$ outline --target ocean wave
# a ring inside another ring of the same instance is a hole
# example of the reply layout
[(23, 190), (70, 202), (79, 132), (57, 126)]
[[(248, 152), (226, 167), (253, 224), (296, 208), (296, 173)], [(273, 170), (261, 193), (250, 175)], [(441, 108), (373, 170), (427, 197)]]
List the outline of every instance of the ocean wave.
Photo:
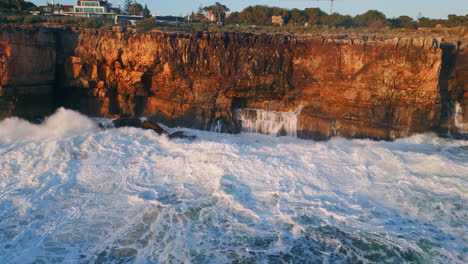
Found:
[(279, 138), (253, 134), (230, 135), (184, 129), (197, 135), (197, 140), (170, 140), (153, 132), (134, 128), (99, 130), (94, 121), (71, 110), (60, 109), (41, 125), (33, 125), (14, 117), (0, 123), (0, 263), (358, 263), (467, 263), (466, 245), (467, 201), (468, 141), (443, 139), (429, 133), (391, 142), (334, 138), (326, 142), (315, 142), (286, 137)]

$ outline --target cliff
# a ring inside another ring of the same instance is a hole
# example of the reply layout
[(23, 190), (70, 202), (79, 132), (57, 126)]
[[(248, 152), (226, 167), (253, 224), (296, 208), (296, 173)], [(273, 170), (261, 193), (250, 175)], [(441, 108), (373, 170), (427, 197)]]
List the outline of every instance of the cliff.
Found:
[(43, 115), (51, 112), (53, 88), (55, 84), (55, 71), (57, 58), (56, 39), (52, 29), (42, 28), (14, 28), (5, 26), (0, 28), (0, 118), (12, 115), (16, 115), (29, 118), (32, 113), (37, 113), (34, 115)]
[[(66, 106), (92, 116), (118, 117), (123, 116), (145, 116), (169, 125), (208, 129), (213, 123), (222, 124), (222, 132), (237, 132), (241, 123), (235, 119), (235, 109), (248, 108), (282, 111), (298, 111), (298, 137), (321, 139), (335, 135), (387, 139), (428, 131), (457, 134), (468, 133), (468, 53), (464, 39), (446, 40), (423, 37), (379, 38), (333, 36), (298, 37), (279, 35), (236, 33), (158, 33), (140, 34), (110, 31), (1, 27), (0, 32), (0, 116), (19, 115), (30, 117), (52, 111), (56, 106)], [(40, 107), (31, 107), (29, 102), (39, 94), (45, 95)]]

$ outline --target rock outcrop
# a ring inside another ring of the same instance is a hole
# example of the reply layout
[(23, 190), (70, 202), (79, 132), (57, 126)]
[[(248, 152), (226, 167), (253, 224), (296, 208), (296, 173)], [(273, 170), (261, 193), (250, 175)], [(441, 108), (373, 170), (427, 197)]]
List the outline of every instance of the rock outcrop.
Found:
[[(343, 36), (327, 37), (299, 37), (280, 35), (237, 33), (157, 33), (140, 34), (108, 31), (36, 28), (32, 29), (2, 27), (0, 31), (0, 115), (28, 114), (22, 109), (20, 91), (25, 87), (31, 87), (31, 95), (45, 85), (53, 84), (49, 97), (51, 108), (63, 106), (78, 110), (88, 115), (109, 117), (144, 116), (167, 125), (207, 129), (217, 124), (223, 132), (238, 132), (240, 124), (234, 113), (236, 108), (248, 108), (278, 111), (300, 111), (298, 119), (298, 137), (323, 139), (336, 135), (351, 137), (390, 139), (427, 131), (442, 133), (462, 134), (468, 125), (468, 52), (464, 39), (446, 40), (423, 37), (387, 38), (347, 37)], [(28, 48), (26, 53), (21, 52), (24, 46)], [(26, 60), (30, 66), (23, 66)]]
[[(172, 139), (177, 139), (175, 138), (184, 139), (189, 139), (193, 140), (197, 137), (194, 135), (187, 134), (183, 131), (178, 131), (170, 133), (163, 128), (158, 124), (154, 122), (148, 120), (144, 121), (134, 117), (135, 118), (119, 118), (112, 121), (113, 128), (128, 127), (132, 127), (139, 128), (147, 130), (151, 130), (160, 135), (165, 135)], [(99, 125), (103, 130), (106, 127), (101, 123)]]

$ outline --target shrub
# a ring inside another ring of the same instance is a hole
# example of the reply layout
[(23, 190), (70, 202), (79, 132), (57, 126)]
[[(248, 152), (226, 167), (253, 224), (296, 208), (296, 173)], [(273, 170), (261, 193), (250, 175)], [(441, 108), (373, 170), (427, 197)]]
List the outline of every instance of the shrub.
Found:
[(151, 18), (147, 19), (137, 22), (136, 26), (137, 32), (145, 33), (150, 31), (157, 27), (157, 24), (154, 18)]
[(82, 27), (87, 28), (93, 28), (97, 29), (103, 26), (104, 24), (103, 20), (102, 19), (94, 18), (91, 18), (84, 20), (81, 24)]
[(24, 19), (24, 17), (20, 16), (8, 16), (7, 19), (8, 22), (11, 23), (22, 23)]
[(26, 24), (31, 24), (45, 22), (45, 19), (43, 17), (37, 16), (28, 16), (24, 18), (23, 23)]
[(61, 23), (66, 24), (76, 24), (80, 22), (81, 21), (80, 18), (79, 18), (68, 16), (61, 18)]
[(60, 23), (62, 19), (61, 17), (57, 16), (47, 16), (47, 22), (54, 23)]

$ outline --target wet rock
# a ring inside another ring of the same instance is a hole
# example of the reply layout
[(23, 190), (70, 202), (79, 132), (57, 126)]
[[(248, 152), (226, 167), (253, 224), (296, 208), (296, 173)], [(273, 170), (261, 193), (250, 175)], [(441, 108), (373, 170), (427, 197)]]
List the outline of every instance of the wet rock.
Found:
[[(139, 118), (120, 118), (112, 121), (115, 128), (124, 127), (134, 127), (148, 130), (152, 130), (159, 135), (167, 135), (171, 139), (179, 138), (180, 139), (188, 139), (193, 140), (197, 136), (188, 134), (182, 131), (177, 131), (171, 134), (155, 122), (151, 121), (146, 121), (142, 122)], [(105, 126), (101, 123), (98, 124), (101, 129), (105, 129)]]
[(126, 127), (132, 127), (141, 128), (142, 124), (142, 121), (138, 118), (121, 118), (117, 119), (112, 121), (112, 122), (115, 128)]
[(182, 131), (178, 131), (169, 135), (169, 138), (172, 139), (178, 138), (179, 139), (187, 139), (192, 140), (196, 139), (196, 137), (195, 135), (187, 134), (186, 132)]
[(145, 121), (141, 124), (141, 128), (146, 129), (150, 129), (154, 131), (160, 135), (165, 134), (163, 135), (168, 135), (169, 133), (164, 129), (156, 123), (149, 121)]
[(43, 116), (34, 116), (34, 117), (31, 121), (31, 123), (39, 125), (43, 123), (45, 119), (44, 118)]

